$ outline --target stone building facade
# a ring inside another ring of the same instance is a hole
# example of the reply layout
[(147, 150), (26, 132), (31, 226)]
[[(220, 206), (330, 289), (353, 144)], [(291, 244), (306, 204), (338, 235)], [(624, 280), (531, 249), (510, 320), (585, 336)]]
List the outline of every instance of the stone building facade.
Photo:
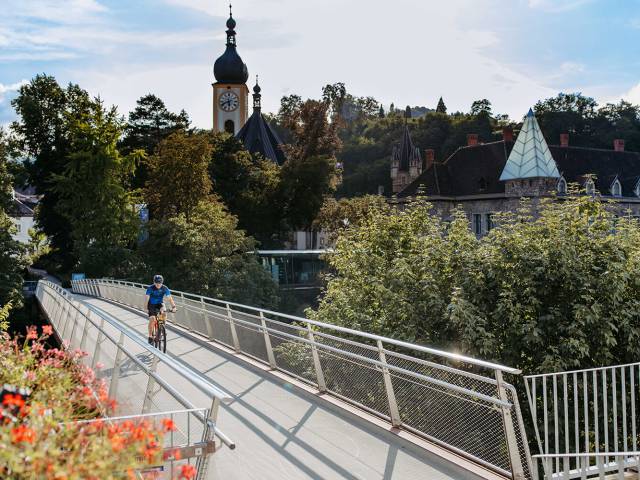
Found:
[(427, 165), (417, 178), (397, 193), (393, 201), (401, 209), (418, 196), (432, 203), (435, 212), (446, 220), (451, 219), (455, 207), (461, 207), (466, 213), (477, 236), (485, 235), (492, 227), (492, 218), (496, 213), (514, 211), (518, 208), (521, 198), (529, 198), (534, 206), (542, 199), (553, 196), (559, 199), (568, 194), (568, 184), (577, 184), (588, 194), (598, 193), (603, 199), (612, 201), (611, 206), (621, 215), (640, 216), (640, 153), (625, 151), (623, 139), (615, 140), (612, 150), (576, 147), (571, 147), (568, 133), (561, 135), (560, 144), (548, 146), (533, 113), (529, 111), (516, 140), (510, 130), (505, 130), (503, 140), (484, 144), (470, 140), (466, 146), (458, 148), (453, 154), (443, 161), (434, 161)]

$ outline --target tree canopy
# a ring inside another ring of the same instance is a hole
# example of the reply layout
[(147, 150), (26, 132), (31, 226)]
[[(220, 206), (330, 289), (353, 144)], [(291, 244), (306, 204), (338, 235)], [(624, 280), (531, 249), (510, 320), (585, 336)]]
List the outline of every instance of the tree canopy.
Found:
[(524, 201), (518, 212), (499, 215), (495, 219), (498, 226), (482, 239), (477, 240), (464, 213), (458, 212), (451, 223), (440, 221), (428, 204), (418, 202), (405, 212), (395, 212), (385, 205), (375, 208), (355, 227), (347, 229), (338, 241), (335, 254), (328, 258), (336, 276), (331, 278), (318, 310), (310, 313), (313, 318), (413, 342), (446, 348), (461, 349), (466, 353), (521, 368), (530, 373), (630, 362), (640, 354), (637, 340), (640, 331), (640, 226), (634, 218), (616, 218), (599, 199), (584, 197), (562, 201), (550, 201), (536, 207)]

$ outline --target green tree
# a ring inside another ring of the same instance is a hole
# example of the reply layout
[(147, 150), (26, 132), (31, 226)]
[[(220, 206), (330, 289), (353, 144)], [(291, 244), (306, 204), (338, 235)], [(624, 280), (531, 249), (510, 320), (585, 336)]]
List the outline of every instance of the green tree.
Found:
[(196, 134), (186, 135), (182, 130), (170, 135), (159, 143), (155, 154), (148, 158), (147, 164), (150, 175), (145, 188), (145, 197), (148, 203), (151, 215), (157, 219), (183, 214), (188, 218), (201, 200), (210, 194), (212, 184), (208, 172), (209, 161), (212, 149), (207, 134)]
[(68, 136), (70, 144), (66, 167), (63, 174), (53, 175), (54, 191), (59, 197), (56, 212), (68, 221), (75, 254), (81, 259), (90, 249), (99, 250), (117, 247), (124, 248), (131, 244), (139, 233), (139, 222), (134, 206), (138, 199), (127, 189), (127, 181), (133, 173), (136, 159), (142, 154), (138, 152), (122, 157), (117, 150), (117, 141), (121, 135), (123, 126), (115, 108), (106, 109), (100, 99), (95, 99), (90, 104), (87, 111), (77, 115), (69, 115), (67, 119)]
[(11, 103), (20, 118), (11, 127), (16, 137), (18, 147), (27, 159), (26, 164), (29, 175), (29, 181), (43, 197), (36, 213), (36, 223), (51, 241), (53, 262), (64, 270), (70, 269), (74, 261), (71, 228), (67, 218), (61, 214), (58, 206), (60, 195), (53, 187), (53, 177), (65, 173), (70, 152), (71, 142), (68, 130), (67, 117), (84, 114), (88, 111), (91, 101), (87, 92), (76, 85), (70, 84), (63, 89), (52, 76), (38, 75), (30, 82), (21, 87), (17, 96)]
[(439, 113), (446, 114), (447, 112), (447, 108), (444, 102), (442, 97), (440, 97), (436, 108), (436, 112)]
[(365, 196), (350, 198), (344, 198), (337, 200), (331, 197), (326, 198), (314, 222), (315, 229), (325, 231), (329, 233), (331, 240), (335, 241), (345, 230), (359, 225), (362, 221), (366, 219), (372, 210), (381, 210), (386, 206), (386, 202), (385, 198), (379, 195), (365, 195)]
[(280, 184), (280, 168), (275, 164), (258, 156), (254, 158), (235, 137), (226, 133), (218, 133), (211, 136), (212, 147), (209, 172), (213, 185), (213, 193), (219, 196), (231, 213), (238, 217), (239, 227), (260, 241), (263, 246), (279, 246), (279, 235), (282, 225), (283, 211), (279, 194)]
[[(8, 214), (12, 208), (12, 202), (11, 189), (12, 179), (8, 172), (7, 166), (8, 160), (8, 151), (5, 132), (0, 129), (0, 331), (5, 324), (11, 305), (18, 306), (21, 302), (22, 271), (26, 266), (23, 246), (12, 238), (12, 233), (15, 233), (15, 226)], [(6, 312), (5, 316), (1, 312)]]
[[(129, 113), (127, 123), (124, 129), (124, 135), (119, 144), (119, 148), (125, 155), (139, 149), (144, 150), (148, 156), (154, 154), (155, 150), (162, 140), (175, 132), (187, 132), (191, 122), (186, 112), (182, 110), (178, 113), (174, 113), (168, 110), (163, 101), (155, 95), (147, 94), (138, 99), (134, 110)], [(150, 176), (146, 164), (142, 162), (136, 170), (133, 186), (137, 188), (142, 188)]]
[(328, 259), (336, 272), (317, 311), (309, 312), (313, 318), (419, 343), (461, 350), (468, 354), (501, 362), (532, 373), (631, 361), (639, 355), (640, 314), (640, 226), (634, 218), (614, 218), (607, 205), (589, 196), (534, 204), (524, 201), (517, 212), (495, 217), (498, 227), (480, 241), (472, 234), (467, 217), (459, 211), (448, 225), (432, 215), (428, 204), (417, 203), (404, 212), (394, 212), (387, 208), (374, 209), (356, 226), (347, 229), (337, 242), (336, 253)]
[[(149, 225), (150, 236), (142, 249), (142, 255), (148, 271), (161, 272), (174, 288), (219, 298), (223, 298), (252, 305), (272, 307), (277, 303), (277, 287), (268, 274), (260, 265), (252, 252), (255, 247), (254, 241), (242, 231), (237, 229), (238, 222), (236, 217), (228, 213), (224, 205), (213, 197), (201, 201), (194, 210), (189, 220), (184, 213), (160, 221), (152, 220)], [(149, 281), (144, 276), (141, 281)]]
[(472, 103), (470, 113), (472, 116), (481, 115), (490, 116), (492, 112), (492, 108), (490, 100), (485, 99), (480, 99), (482, 100), (477, 100)]

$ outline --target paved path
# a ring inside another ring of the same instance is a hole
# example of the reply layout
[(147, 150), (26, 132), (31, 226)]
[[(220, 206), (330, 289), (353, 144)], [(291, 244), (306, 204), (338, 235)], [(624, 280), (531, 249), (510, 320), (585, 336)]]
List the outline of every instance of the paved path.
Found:
[[(209, 468), (209, 478), (223, 480), (276, 480), (299, 479), (424, 480), (475, 479), (479, 478), (434, 454), (418, 448), (377, 426), (329, 404), (320, 398), (242, 360), (204, 339), (171, 327), (168, 332), (167, 352), (233, 396), (234, 400), (221, 409), (218, 423), (221, 429), (237, 443), (234, 451), (224, 447), (213, 456)], [(146, 338), (146, 319), (139, 313), (104, 300), (76, 295), (77, 298), (111, 314)], [(132, 368), (128, 372), (126, 364), (117, 395), (127, 397), (122, 408), (139, 412), (146, 385), (145, 379)], [(188, 385), (176, 384), (195, 405), (209, 407), (204, 395)], [(175, 409), (170, 399), (161, 397), (155, 401), (154, 410)], [(113, 365), (113, 352), (105, 345), (99, 360), (108, 366)], [(106, 369), (103, 375), (111, 375)]]

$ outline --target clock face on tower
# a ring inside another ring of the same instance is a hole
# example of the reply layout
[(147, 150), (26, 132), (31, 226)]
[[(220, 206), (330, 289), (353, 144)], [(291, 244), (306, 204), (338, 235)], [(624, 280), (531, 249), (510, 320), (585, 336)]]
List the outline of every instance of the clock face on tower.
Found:
[(239, 105), (239, 98), (234, 92), (228, 91), (219, 96), (219, 105), (222, 110), (227, 112), (231, 112), (237, 109)]

